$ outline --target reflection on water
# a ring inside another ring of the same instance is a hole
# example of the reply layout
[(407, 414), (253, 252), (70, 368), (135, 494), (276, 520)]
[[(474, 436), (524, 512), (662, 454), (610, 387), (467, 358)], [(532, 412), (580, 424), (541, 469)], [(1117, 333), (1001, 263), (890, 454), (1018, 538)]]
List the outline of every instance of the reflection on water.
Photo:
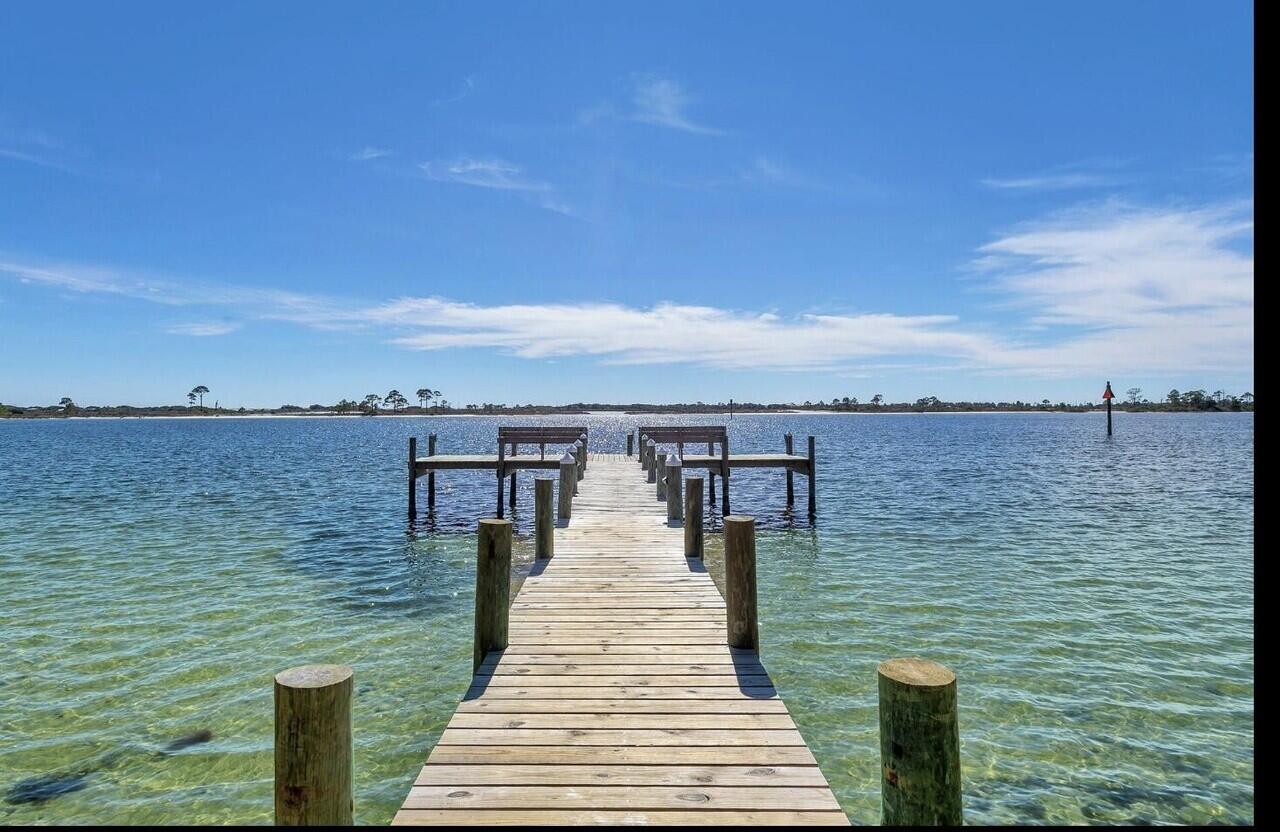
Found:
[[(787, 513), (780, 471), (743, 471), (734, 475), (733, 510), (758, 517), (762, 655), (844, 807), (856, 823), (879, 821), (875, 665), (889, 656), (920, 654), (947, 663), (959, 673), (966, 815), (970, 822), (1248, 822), (1253, 820), (1253, 424), (1251, 414), (1118, 414), (1113, 442), (1090, 415), (778, 416), (735, 417), (729, 424), (734, 451), (781, 450), (783, 432), (819, 437), (819, 525)], [(271, 676), (285, 667), (310, 662), (348, 662), (356, 667), (357, 820), (387, 822), (469, 679), (475, 520), (493, 509), (493, 477), (479, 473), (440, 473), (437, 508), (411, 525), (405, 520), (404, 459), (408, 435), (438, 431), (441, 453), (491, 452), (497, 420), (481, 418), (1, 422), (0, 432), (0, 617), (8, 670), (0, 685), (0, 820), (10, 823), (270, 822), (271, 816)], [(532, 562), (532, 475), (522, 473), (516, 511), (518, 573)], [(621, 450), (632, 419), (578, 416), (589, 425), (594, 449)], [(708, 568), (720, 580), (720, 537), (708, 536)]]

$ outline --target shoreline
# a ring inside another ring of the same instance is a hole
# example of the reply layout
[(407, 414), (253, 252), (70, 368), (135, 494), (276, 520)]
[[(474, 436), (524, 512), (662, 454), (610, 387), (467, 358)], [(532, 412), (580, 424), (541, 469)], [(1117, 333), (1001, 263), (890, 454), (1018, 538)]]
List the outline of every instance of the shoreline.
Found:
[[(1105, 415), (1105, 409), (1085, 410), (1035, 409), (957, 410), (902, 410), (886, 409), (878, 411), (782, 410), (733, 412), (643, 411), (596, 411), (572, 413), (446, 413), (434, 414), (412, 413), (344, 414), (328, 412), (289, 414), (277, 413), (239, 413), (103, 415), (45, 416), (12, 415), (0, 418), (0, 422), (136, 420), (200, 420), (223, 419), (238, 420), (261, 419), (284, 420), (313, 419), (358, 419), (367, 418), (388, 419), (503, 418), (589, 417), (594, 418), (623, 417), (630, 418), (684, 416), (702, 416), (732, 418), (743, 416), (827, 416), (874, 417), (896, 415), (920, 416), (1011, 415)], [(1115, 409), (1114, 414), (1254, 413), (1253, 409), (1231, 410), (1136, 410)]]

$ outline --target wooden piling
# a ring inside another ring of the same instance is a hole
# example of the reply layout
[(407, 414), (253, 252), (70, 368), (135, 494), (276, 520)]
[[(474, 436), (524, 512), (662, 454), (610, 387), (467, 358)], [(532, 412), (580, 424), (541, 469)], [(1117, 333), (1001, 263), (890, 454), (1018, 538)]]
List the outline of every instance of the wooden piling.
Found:
[(584, 433), (579, 437), (582, 444), (581, 469), (581, 473), (584, 478), (588, 465), (588, 435)]
[(647, 434), (641, 434), (639, 441), (638, 450), (639, 461), (643, 470), (647, 472), (648, 468), (648, 463), (647, 446), (648, 438)]
[(277, 674), (274, 680), (274, 764), (275, 824), (289, 826), (349, 826), (353, 824), (353, 766), (351, 706), (353, 686), (353, 669), (343, 665), (308, 665), (293, 668)]
[(882, 764), (882, 824), (897, 826), (957, 826), (962, 824), (961, 779), (957, 712), (956, 677), (948, 668), (934, 662), (917, 658), (886, 660), (878, 669), (880, 740)]
[[(715, 474), (713, 470), (708, 470), (708, 500), (710, 506), (714, 506), (716, 500), (715, 487)], [(714, 443), (709, 442), (707, 445), (707, 455), (710, 456), (714, 455)]]
[(416, 471), (417, 445), (416, 437), (409, 437), (408, 466), (408, 519), (415, 520), (417, 515), (416, 498), (416, 482), (417, 478)]
[(808, 481), (808, 514), (810, 521), (816, 520), (816, 452), (815, 437), (811, 435), (808, 438), (808, 466), (809, 470)]
[(575, 476), (578, 481), (585, 477), (585, 450), (581, 440), (576, 440), (573, 445), (573, 450), (577, 470)]
[(747, 516), (724, 516), (724, 563), (727, 641), (729, 646), (759, 651), (757, 615), (757, 596), (754, 518)]
[(558, 518), (562, 520), (567, 520), (571, 519), (572, 500), (574, 489), (574, 475), (576, 464), (571, 454), (567, 452), (560, 460), (559, 471)]
[(626, 455), (629, 457), (633, 455), (634, 449), (634, 441), (635, 437), (633, 433), (628, 433), (627, 438), (627, 446)]
[(483, 519), (479, 521), (476, 581), (473, 672), (478, 669), (485, 656), (491, 651), (507, 649), (508, 643), (512, 525), (511, 520), (497, 519)]
[(684, 553), (687, 558), (702, 558), (704, 553), (703, 510), (703, 478), (699, 476), (692, 476), (687, 479), (685, 499), (684, 534)]
[(721, 463), (722, 493), (722, 516), (728, 517), (731, 511), (730, 506), (729, 488), (730, 472), (728, 442), (726, 436), (725, 440), (721, 445)]
[(668, 521), (682, 521), (684, 508), (682, 460), (679, 456), (672, 454), (667, 459), (665, 464), (667, 515)]
[(535, 478), (535, 523), (536, 559), (548, 559), (553, 556), (554, 544), (553, 482), (550, 478)]
[(655, 459), (654, 473), (655, 477), (656, 496), (658, 500), (666, 500), (666, 458), (665, 454), (657, 453)]
[(498, 447), (497, 470), (497, 490), (496, 519), (502, 519), (504, 515), (503, 497), (504, 493), (505, 465), (505, 444), (499, 440)]
[[(794, 506), (794, 486), (793, 473), (789, 467), (786, 472), (786, 504), (789, 508)], [(784, 436), (784, 445), (785, 453), (789, 456), (793, 455), (794, 451), (794, 447), (793, 436), (791, 432), (787, 432)]]
[(651, 439), (646, 442), (647, 465), (646, 470), (647, 476), (646, 481), (651, 484), (656, 482), (656, 443)]
[[(435, 508), (436, 487), (435, 472), (433, 468), (427, 473), (428, 508)], [(428, 457), (435, 456), (436, 452), (437, 434), (433, 432), (428, 435)]]
[[(518, 469), (513, 469), (510, 479), (509, 506), (514, 509), (517, 503), (517, 479)], [(513, 458), (518, 456), (518, 443), (512, 443), (512, 454)]]

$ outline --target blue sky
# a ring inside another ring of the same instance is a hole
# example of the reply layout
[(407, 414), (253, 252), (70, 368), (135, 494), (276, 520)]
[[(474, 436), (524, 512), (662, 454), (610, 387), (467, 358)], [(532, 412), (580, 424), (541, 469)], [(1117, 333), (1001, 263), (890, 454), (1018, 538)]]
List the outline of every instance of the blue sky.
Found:
[(453, 402), (813, 400), (833, 397), (1094, 400), (1109, 377), (1117, 388), (1253, 390), (1253, 27), (1251, 3), (1043, 3), (597, 4), (4, 4), (0, 31), (0, 402), (177, 403), (198, 383), (225, 406), (303, 404), (430, 386)]

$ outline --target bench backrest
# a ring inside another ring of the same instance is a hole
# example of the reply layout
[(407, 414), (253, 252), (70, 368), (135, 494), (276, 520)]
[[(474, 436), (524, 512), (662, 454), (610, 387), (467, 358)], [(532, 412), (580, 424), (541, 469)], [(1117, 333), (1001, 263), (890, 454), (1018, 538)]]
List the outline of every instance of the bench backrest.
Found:
[(699, 443), (704, 442), (724, 445), (727, 441), (727, 432), (725, 426), (694, 425), (696, 426), (639, 426), (639, 436), (647, 436), (657, 444), (668, 443)]
[(571, 444), (584, 434), (588, 434), (587, 427), (555, 426), (536, 426), (528, 427), (519, 426), (515, 427), (499, 427), (498, 434), (499, 445), (518, 444), (542, 445), (549, 444)]

